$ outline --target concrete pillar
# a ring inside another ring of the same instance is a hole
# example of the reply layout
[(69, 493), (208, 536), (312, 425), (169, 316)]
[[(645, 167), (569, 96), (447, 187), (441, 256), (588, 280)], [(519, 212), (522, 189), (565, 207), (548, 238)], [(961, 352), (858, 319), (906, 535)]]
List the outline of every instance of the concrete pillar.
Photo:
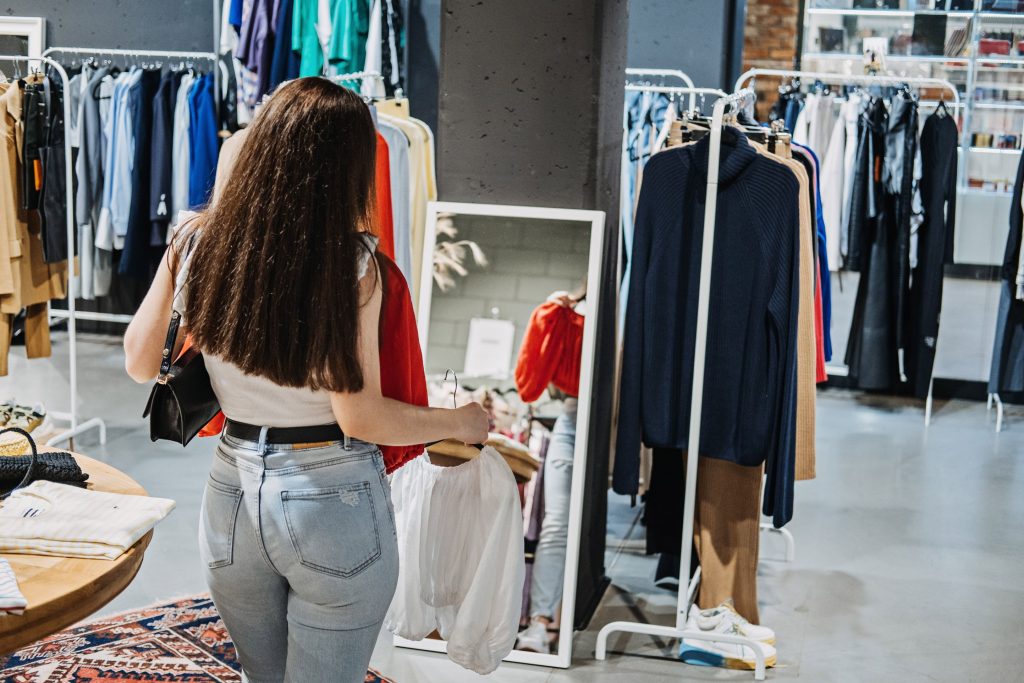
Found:
[(624, 73), (626, 62), (628, 15), (627, 0), (442, 0), (438, 171), (441, 200), (604, 210), (607, 214), (602, 292), (589, 292), (590, 301), (600, 302), (584, 512), (578, 578), (576, 623), (585, 624), (605, 587), (604, 563), (608, 454), (609, 448), (615, 350), (614, 325), (618, 222), (618, 198)]

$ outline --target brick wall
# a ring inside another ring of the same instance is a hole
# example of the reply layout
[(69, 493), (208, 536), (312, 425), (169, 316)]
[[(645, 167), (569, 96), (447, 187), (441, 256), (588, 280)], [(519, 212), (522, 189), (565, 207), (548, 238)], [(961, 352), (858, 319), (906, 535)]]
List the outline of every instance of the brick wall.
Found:
[[(794, 68), (799, 52), (798, 37), (798, 27), (802, 21), (800, 0), (747, 0), (744, 40), (743, 69), (756, 68)], [(779, 79), (760, 77), (755, 84), (758, 94), (758, 120), (765, 120), (777, 92)]]
[(471, 317), (492, 317), (492, 309), (497, 309), (497, 318), (514, 321), (516, 328), (514, 353), (518, 353), (521, 340), (531, 314), (554, 290), (576, 290), (587, 277), (591, 223), (463, 215), (455, 217), (456, 238), (476, 241), (490, 262), (486, 267), (468, 264), (469, 275), (459, 279), (453, 289), (443, 293), (434, 283), (426, 363), (428, 374), (443, 374), (448, 367), (458, 371), (463, 367)]

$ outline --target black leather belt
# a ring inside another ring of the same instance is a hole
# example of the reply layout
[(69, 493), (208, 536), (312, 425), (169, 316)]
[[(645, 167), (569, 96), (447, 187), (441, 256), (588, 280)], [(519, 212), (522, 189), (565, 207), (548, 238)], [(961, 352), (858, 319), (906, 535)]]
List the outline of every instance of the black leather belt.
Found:
[[(266, 439), (266, 444), (283, 444), (316, 443), (332, 441), (340, 441), (344, 439), (343, 431), (337, 423), (323, 425), (282, 428), (268, 428)], [(230, 419), (226, 421), (225, 433), (234, 438), (245, 441), (258, 442), (263, 427), (234, 421)]]

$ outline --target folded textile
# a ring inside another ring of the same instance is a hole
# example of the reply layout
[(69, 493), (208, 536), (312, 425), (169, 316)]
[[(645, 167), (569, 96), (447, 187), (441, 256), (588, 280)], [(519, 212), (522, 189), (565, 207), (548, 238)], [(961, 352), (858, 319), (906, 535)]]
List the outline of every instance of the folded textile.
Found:
[[(39, 481), (43, 480), (53, 482), (84, 486), (84, 482), (88, 480), (88, 474), (84, 473), (72, 455), (65, 452), (39, 453), (32, 479)], [(0, 491), (10, 488), (22, 481), (32, 459), (30, 455), (0, 457)]]
[(28, 603), (20, 591), (15, 575), (12, 568), (7, 560), (0, 558), (0, 614), (22, 614)]
[(165, 517), (176, 506), (173, 500), (151, 497), (92, 491), (46, 481), (37, 481), (27, 487), (16, 491), (0, 506), (0, 553), (32, 554), (87, 558), (116, 559)]

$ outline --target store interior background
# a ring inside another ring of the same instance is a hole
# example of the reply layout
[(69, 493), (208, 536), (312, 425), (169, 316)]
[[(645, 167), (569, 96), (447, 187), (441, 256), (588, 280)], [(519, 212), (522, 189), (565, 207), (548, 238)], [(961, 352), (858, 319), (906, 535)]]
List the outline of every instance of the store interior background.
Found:
[[(1019, 648), (1024, 599), (1019, 577), (1024, 550), (1024, 410), (1010, 406), (1005, 431), (997, 435), (983, 399), (998, 301), (998, 283), (972, 275), (947, 278), (936, 367), (936, 403), (933, 424), (925, 429), (922, 402), (829, 388), (819, 391), (817, 434), (818, 479), (797, 486), (793, 533), (797, 540), (796, 562), (781, 563), (782, 546), (769, 537), (763, 542), (760, 584), (763, 622), (778, 631), (780, 665), (769, 678), (820, 681), (1021, 681), (1024, 653)], [(515, 3), (462, 0), (407, 0), (408, 93), (412, 113), (436, 131), (440, 200), (602, 210), (617, 217), (624, 67), (682, 68), (701, 86), (731, 89), (738, 74), (750, 67), (791, 68), (797, 56), (803, 3), (793, 0), (521, 0)], [(213, 442), (201, 439), (187, 448), (151, 443), (141, 413), (149, 390), (125, 376), (119, 337), (96, 334), (79, 343), (81, 411), (106, 420), (110, 438), (102, 448), (88, 435), (75, 447), (128, 473), (153, 494), (173, 498), (179, 507), (158, 529), (136, 582), (103, 611), (111, 613), (205, 590), (195, 548), (199, 503)], [(591, 617), (576, 640), (573, 668), (567, 671), (505, 665), (492, 677), (495, 681), (644, 680), (747, 680), (748, 674), (687, 667), (675, 660), (675, 643), (642, 636), (615, 636), (607, 662), (593, 660), (593, 641), (602, 624), (623, 618), (672, 623), (676, 596), (653, 586), (653, 559), (643, 555), (643, 530), (628, 499), (607, 492), (606, 467), (588, 471), (577, 614)], [(2, 0), (0, 14), (46, 17), (46, 45), (205, 51), (213, 44), (213, 6), (209, 0), (96, 0), (85, 4), (58, 0)], [(14, 352), (9, 377), (0, 379), (0, 394), (33, 397), (59, 410), (67, 402), (67, 346), (57, 334), (52, 359), (29, 362)], [(394, 649), (382, 634), (372, 665), (399, 682), (476, 679), (435, 655)], [(595, 376), (590, 459), (607, 461), (613, 377)], [(855, 273), (833, 286), (834, 357), (841, 360), (856, 288)], [(613, 318), (598, 321), (597, 358), (609, 358), (614, 348)], [(609, 248), (602, 264), (606, 275), (615, 274), (616, 257)], [(616, 222), (609, 219), (606, 243), (616, 244)]]

